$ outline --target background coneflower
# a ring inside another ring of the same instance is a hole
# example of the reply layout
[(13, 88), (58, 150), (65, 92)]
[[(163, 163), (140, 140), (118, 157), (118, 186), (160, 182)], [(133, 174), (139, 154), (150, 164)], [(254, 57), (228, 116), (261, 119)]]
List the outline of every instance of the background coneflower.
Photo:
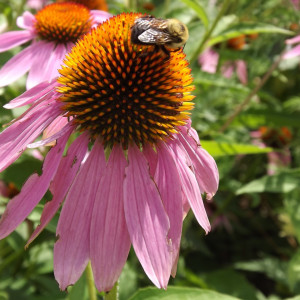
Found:
[(26, 86), (30, 88), (44, 81), (48, 81), (57, 76), (58, 76), (58, 70), (66, 54), (78, 39), (91, 30), (92, 27), (102, 22), (111, 16), (109, 13), (102, 11), (92, 11), (82, 5), (70, 2), (71, 3), (57, 3), (48, 5), (34, 15), (29, 12), (25, 12), (22, 17), (17, 18), (17, 25), (24, 30), (7, 32), (0, 35), (0, 53), (32, 40), (34, 41), (27, 47), (8, 61), (0, 71), (0, 86), (8, 85), (16, 80), (29, 71)]

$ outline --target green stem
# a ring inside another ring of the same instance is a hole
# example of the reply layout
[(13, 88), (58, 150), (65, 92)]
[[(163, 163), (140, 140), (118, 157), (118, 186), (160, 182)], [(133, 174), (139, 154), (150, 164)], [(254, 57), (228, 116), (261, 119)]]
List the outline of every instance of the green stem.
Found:
[(104, 299), (105, 300), (118, 300), (119, 298), (119, 282), (117, 281), (114, 286), (109, 292), (105, 294)]
[(86, 269), (86, 277), (88, 286), (89, 300), (97, 300), (97, 291), (94, 282), (94, 280), (91, 265), (91, 263), (89, 262)]
[(165, 0), (164, 11), (164, 15), (166, 15), (169, 11), (170, 4), (170, 0)]
[(192, 63), (197, 59), (198, 55), (202, 52), (205, 45), (207, 41), (208, 41), (212, 34), (219, 21), (224, 14), (227, 10), (231, 2), (231, 0), (225, 0), (217, 16), (209, 30), (206, 32), (198, 48), (195, 52), (193, 57), (191, 58), (190, 62)]

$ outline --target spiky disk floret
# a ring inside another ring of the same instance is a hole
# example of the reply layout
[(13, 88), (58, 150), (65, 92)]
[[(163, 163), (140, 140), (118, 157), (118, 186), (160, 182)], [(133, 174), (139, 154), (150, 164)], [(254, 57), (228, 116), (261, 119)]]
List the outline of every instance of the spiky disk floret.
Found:
[(35, 26), (36, 31), (40, 38), (45, 40), (52, 41), (56, 41), (59, 43), (76, 42), (78, 38), (90, 31), (92, 24), (92, 18), (89, 9), (83, 5), (70, 2), (71, 3), (56, 3), (48, 5), (38, 12), (35, 16), (36, 21)]
[(59, 100), (65, 103), (63, 108), (78, 126), (79, 130), (83, 131), (88, 130), (93, 138), (100, 138), (106, 147), (119, 143), (126, 149), (129, 144), (135, 143), (140, 147), (147, 143), (154, 144), (161, 140), (169, 138), (170, 134), (177, 132), (177, 127), (185, 124), (194, 105), (191, 101), (195, 97), (189, 93), (193, 90), (191, 71), (182, 51), (171, 52), (169, 56), (153, 46), (133, 45), (130, 40), (130, 31), (135, 19), (142, 15), (133, 13), (115, 16), (99, 26), (77, 43), (65, 60), (65, 64), (60, 71), (61, 76), (58, 80), (62, 85), (57, 91), (62, 94)]

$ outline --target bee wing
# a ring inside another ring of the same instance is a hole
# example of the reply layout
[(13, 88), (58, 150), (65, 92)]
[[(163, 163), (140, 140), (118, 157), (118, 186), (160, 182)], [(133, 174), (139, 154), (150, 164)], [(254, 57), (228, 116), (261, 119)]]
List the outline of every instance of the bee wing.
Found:
[(150, 28), (151, 24), (150, 23), (149, 18), (139, 18), (135, 20), (135, 25), (133, 26), (136, 26), (139, 30), (143, 30), (144, 31)]
[(151, 44), (165, 44), (169, 42), (172, 42), (172, 38), (168, 33), (156, 30), (152, 28), (150, 28), (138, 36), (138, 38), (141, 42)]

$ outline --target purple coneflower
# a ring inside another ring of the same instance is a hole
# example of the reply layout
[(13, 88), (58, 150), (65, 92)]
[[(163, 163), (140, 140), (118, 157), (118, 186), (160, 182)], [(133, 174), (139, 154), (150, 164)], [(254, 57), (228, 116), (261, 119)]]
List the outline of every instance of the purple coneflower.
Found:
[[(166, 288), (170, 275), (175, 276), (180, 244), (183, 218), (190, 208), (207, 234), (211, 230), (201, 195), (211, 198), (217, 190), (219, 177), (215, 161), (201, 146), (197, 133), (190, 125), (189, 110), (193, 109), (192, 80), (191, 72), (182, 50), (170, 52), (170, 57), (153, 46), (133, 45), (130, 40), (131, 28), (139, 14), (122, 14), (108, 20), (78, 41), (66, 58), (57, 81), (42, 83), (7, 104), (7, 108), (31, 104), (30, 108), (18, 119), (13, 122), (0, 136), (0, 170), (4, 169), (16, 160), (27, 147), (37, 147), (56, 140), (56, 145), (51, 148), (45, 159), (42, 175), (33, 174), (24, 185), (20, 193), (9, 202), (0, 222), (0, 238), (6, 237), (27, 217), (49, 188), (53, 196), (52, 200), (45, 205), (40, 223), (28, 241), (29, 244), (48, 223), (64, 201), (57, 228), (58, 239), (54, 247), (54, 274), (62, 290), (77, 281), (90, 259), (98, 291), (110, 290), (118, 278), (126, 261), (131, 245), (150, 280), (158, 287)], [(76, 137), (63, 156), (67, 141), (72, 133)], [(47, 127), (47, 133), (41, 141), (34, 141)]]
[(51, 79), (58, 76), (58, 70), (64, 57), (78, 39), (91, 30), (92, 26), (101, 23), (111, 16), (109, 13), (103, 11), (91, 10), (81, 4), (71, 3), (57, 3), (46, 6), (35, 15), (33, 15), (29, 12), (24, 12), (23, 16), (17, 19), (17, 25), (24, 30), (20, 31), (12, 31), (0, 35), (0, 52), (3, 52), (32, 40), (34, 41), (27, 47), (8, 61), (0, 71), (0, 86), (6, 86), (13, 82), (29, 71), (26, 87), (30, 88), (41, 82)]

